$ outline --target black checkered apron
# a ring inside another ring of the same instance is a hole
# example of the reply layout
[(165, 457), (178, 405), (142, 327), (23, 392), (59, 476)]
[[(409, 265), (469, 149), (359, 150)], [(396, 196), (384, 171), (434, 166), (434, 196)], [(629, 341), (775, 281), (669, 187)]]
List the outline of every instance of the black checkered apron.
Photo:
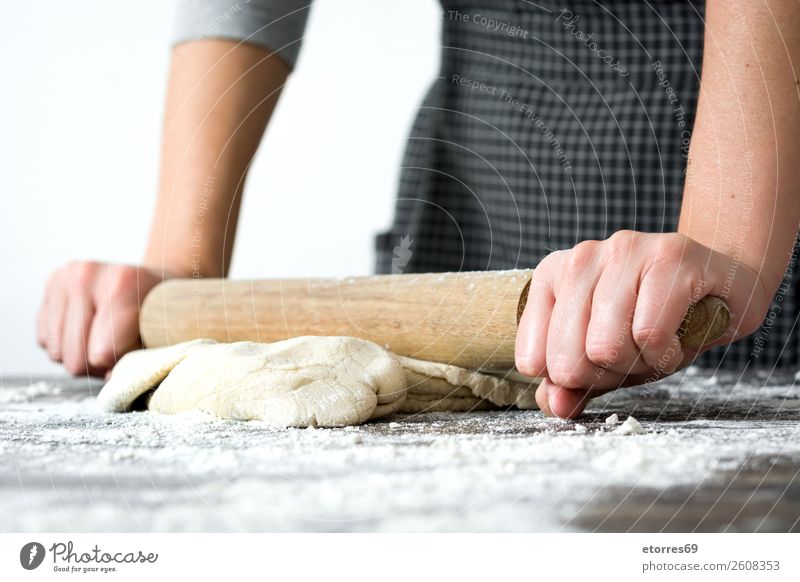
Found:
[[(441, 71), (422, 104), (407, 145), (393, 227), (376, 238), (377, 272), (423, 272), (531, 268), (552, 250), (570, 248), (584, 239), (604, 239), (622, 228), (648, 232), (674, 232), (677, 228), (688, 145), (696, 106), (702, 53), (704, 3), (696, 1), (576, 0), (571, 3), (463, 0), (444, 2)], [(789, 276), (762, 329), (745, 341), (704, 354), (700, 363), (706, 367), (797, 367), (799, 348), (794, 330), (798, 311), (797, 292)]]

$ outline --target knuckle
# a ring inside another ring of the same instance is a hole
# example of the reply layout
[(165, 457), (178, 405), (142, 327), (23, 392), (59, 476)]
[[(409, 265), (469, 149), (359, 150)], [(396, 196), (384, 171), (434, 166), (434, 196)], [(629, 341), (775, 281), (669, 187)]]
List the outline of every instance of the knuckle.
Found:
[(615, 246), (621, 247), (626, 249), (636, 242), (640, 234), (632, 230), (623, 229), (615, 232), (608, 238), (608, 242)]
[(590, 257), (594, 255), (599, 247), (601, 246), (601, 242), (596, 240), (586, 240), (582, 241), (573, 247), (573, 250), (576, 251), (579, 256), (586, 257)]
[(574, 246), (570, 253), (566, 267), (568, 271), (575, 273), (585, 271), (594, 261), (596, 257), (600, 243), (597, 241), (584, 241)]
[(686, 243), (685, 237), (678, 235), (668, 235), (660, 238), (656, 247), (653, 260), (657, 264), (671, 266), (679, 265), (686, 260), (689, 249)]
[(705, 290), (708, 285), (708, 282), (702, 271), (698, 269), (691, 269), (685, 274), (684, 288), (688, 296), (689, 302), (696, 303), (706, 294)]
[(55, 269), (49, 276), (46, 283), (46, 288), (45, 293), (49, 296), (55, 294), (60, 284), (64, 271), (64, 269)]
[(518, 371), (522, 374), (526, 376), (536, 377), (541, 375), (544, 371), (546, 365), (544, 360), (535, 354), (524, 352), (519, 352), (515, 354), (515, 364)]
[(138, 275), (136, 269), (128, 266), (114, 266), (109, 274), (109, 291), (112, 297), (120, 297), (129, 293), (132, 289), (136, 288), (138, 281)]
[(554, 251), (545, 256), (538, 264), (535, 269), (533, 280), (534, 284), (541, 277), (537, 277), (536, 274), (546, 274), (558, 268), (558, 265), (562, 262), (564, 255), (564, 251)]
[(588, 359), (592, 362), (599, 365), (611, 365), (619, 363), (622, 357), (621, 348), (617, 339), (602, 335), (588, 339), (586, 345), (586, 354)]
[(559, 386), (566, 388), (579, 388), (583, 387), (584, 383), (578, 366), (571, 362), (562, 361), (548, 362), (547, 371), (550, 381)]
[(614, 233), (608, 238), (604, 247), (609, 261), (624, 261), (630, 256), (639, 237), (640, 233), (630, 230), (622, 230)]
[(638, 346), (643, 349), (658, 349), (667, 347), (676, 334), (668, 332), (658, 327), (642, 327), (634, 329), (632, 333), (634, 340)]
[(74, 262), (69, 265), (67, 270), (68, 274), (69, 286), (70, 291), (81, 294), (84, 293), (87, 287), (91, 282), (96, 272), (97, 268), (96, 263), (90, 262)]
[(69, 273), (73, 275), (82, 274), (95, 267), (96, 263), (89, 261), (71, 261), (65, 265), (64, 270)]

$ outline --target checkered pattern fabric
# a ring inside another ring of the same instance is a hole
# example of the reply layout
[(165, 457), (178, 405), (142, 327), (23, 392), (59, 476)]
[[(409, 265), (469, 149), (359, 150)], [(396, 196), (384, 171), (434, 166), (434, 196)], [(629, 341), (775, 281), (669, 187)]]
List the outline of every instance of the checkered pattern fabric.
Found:
[[(568, 6), (549, 0), (534, 2), (445, 0), (440, 73), (424, 101), (409, 138), (392, 229), (376, 238), (378, 272), (420, 272), (525, 268), (534, 266), (552, 250), (569, 248), (584, 239), (603, 239), (622, 229), (655, 232), (675, 232), (680, 208), (687, 149), (697, 99), (703, 44), (703, 1), (605, 1), (575, 0)], [(800, 350), (794, 330), (798, 312), (797, 291), (787, 274), (789, 287), (771, 309), (772, 321), (749, 339), (704, 354), (700, 364), (715, 367), (796, 367)]]

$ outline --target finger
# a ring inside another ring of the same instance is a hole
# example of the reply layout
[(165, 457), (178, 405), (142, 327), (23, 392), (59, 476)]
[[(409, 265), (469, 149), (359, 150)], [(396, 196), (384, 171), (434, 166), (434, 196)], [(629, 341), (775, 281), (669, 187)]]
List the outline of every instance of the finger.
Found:
[(46, 349), (48, 345), (48, 312), (50, 289), (51, 285), (49, 280), (45, 287), (45, 291), (37, 313), (36, 332), (37, 338), (37, 342), (41, 347)]
[(592, 302), (583, 291), (577, 291), (572, 295), (562, 294), (556, 299), (548, 331), (546, 350), (547, 356), (547, 377), (556, 385), (567, 388), (587, 388), (601, 377), (598, 373), (599, 367), (594, 365), (587, 357), (585, 351), (585, 336)]
[(607, 265), (596, 285), (592, 299), (591, 313), (586, 334), (586, 354), (590, 361), (601, 368), (624, 375), (642, 373), (650, 368), (640, 356), (638, 347), (633, 338), (632, 331), (633, 319), (637, 298), (638, 277), (632, 277), (633, 273), (623, 265)]
[(556, 301), (553, 307), (548, 330), (546, 349), (547, 376), (553, 384), (566, 388), (589, 388), (601, 377), (598, 373), (599, 367), (593, 364), (586, 355), (586, 331), (589, 321), (592, 303), (592, 296), (598, 275), (599, 243), (592, 241), (582, 243), (573, 248), (564, 265), (555, 290)]
[[(538, 405), (545, 411), (546, 416), (553, 416), (565, 419), (573, 419), (581, 415), (591, 400), (613, 391), (618, 388), (611, 388), (584, 390), (576, 389), (564, 389), (550, 383), (545, 385), (542, 398), (544, 406)], [(539, 397), (536, 402), (539, 403)]]
[[(695, 280), (680, 269), (676, 272), (660, 266), (656, 266), (647, 271), (641, 282), (634, 314), (632, 336), (641, 352), (642, 359), (654, 370), (664, 373), (669, 373), (675, 370), (685, 357), (678, 337), (677, 332), (691, 303)], [(695, 301), (702, 297), (698, 296)]]
[(568, 389), (552, 384), (548, 379), (542, 382), (545, 388), (548, 401), (548, 409), (551, 415), (565, 419), (572, 419), (578, 417), (583, 411), (590, 397), (590, 391), (582, 389)]
[(546, 376), (546, 355), (547, 333), (551, 313), (555, 300), (549, 281), (545, 272), (535, 271), (531, 283), (525, 309), (519, 323), (516, 337), (515, 352), (515, 361), (517, 369), (522, 374), (533, 377), (541, 377)]
[(536, 387), (535, 398), (538, 408), (547, 416), (554, 416), (549, 404), (549, 398), (550, 390), (549, 386), (552, 386), (552, 384), (543, 379), (541, 383)]
[(129, 302), (116, 302), (101, 304), (92, 323), (89, 337), (88, 358), (90, 365), (99, 370), (106, 370), (112, 367), (120, 356), (139, 346), (138, 319), (138, 306)]
[(66, 369), (73, 375), (79, 375), (86, 374), (89, 369), (89, 363), (87, 357), (87, 346), (90, 328), (94, 314), (94, 307), (91, 297), (86, 289), (75, 289), (68, 299), (65, 313), (62, 342), (62, 360)]
[(46, 345), (49, 356), (55, 361), (61, 361), (61, 345), (66, 302), (66, 292), (62, 284), (62, 277), (60, 273), (51, 279), (47, 296), (47, 302), (44, 307), (46, 310)]

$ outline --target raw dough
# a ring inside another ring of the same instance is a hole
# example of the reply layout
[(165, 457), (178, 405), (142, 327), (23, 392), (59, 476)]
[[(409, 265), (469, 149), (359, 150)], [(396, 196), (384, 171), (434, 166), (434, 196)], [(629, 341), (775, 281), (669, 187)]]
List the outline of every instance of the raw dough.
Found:
[(120, 360), (98, 399), (106, 410), (127, 411), (135, 400), (151, 391), (148, 409), (169, 414), (192, 410), (208, 412), (223, 418), (243, 420), (261, 420), (277, 426), (340, 426), (358, 424), (396, 412), (415, 413), (422, 412), (487, 410), (512, 405), (522, 408), (535, 408), (534, 392), (538, 381), (522, 377), (522, 381), (394, 355), (373, 342), (350, 337), (329, 337), (307, 336), (269, 344), (249, 342), (223, 344), (208, 340), (197, 340), (168, 347), (131, 352)]
[(139, 350), (125, 354), (114, 367), (111, 378), (97, 397), (99, 406), (107, 411), (118, 412), (127, 412), (136, 399), (159, 385), (176, 366), (187, 356), (194, 351), (205, 346), (215, 344), (213, 340), (200, 339), (165, 347)]
[(399, 412), (404, 413), (412, 414), (432, 412), (468, 412), (488, 410), (496, 410), (500, 408), (487, 400), (476, 398), (440, 398), (409, 393)]
[(272, 344), (248, 342), (208, 345), (191, 353), (177, 364), (152, 396), (148, 406), (153, 411), (171, 414), (189, 410), (205, 411), (223, 418), (242, 420), (261, 420), (277, 426), (342, 426), (361, 423), (396, 411), (406, 396), (405, 373), (394, 356), (374, 343), (349, 337), (300, 337)]
[(405, 368), (408, 390), (408, 395), (399, 412), (408, 413), (437, 412), (445, 411), (459, 412), (496, 409), (500, 408), (489, 401), (475, 396), (468, 386), (456, 386), (441, 378), (422, 375)]
[(510, 373), (502, 376), (472, 371), (452, 365), (426, 361), (401, 356), (397, 356), (404, 368), (424, 377), (443, 379), (454, 387), (463, 386), (469, 388), (474, 396), (488, 401), (498, 406), (508, 406), (513, 405), (521, 409), (536, 409), (535, 392), (540, 380)]

